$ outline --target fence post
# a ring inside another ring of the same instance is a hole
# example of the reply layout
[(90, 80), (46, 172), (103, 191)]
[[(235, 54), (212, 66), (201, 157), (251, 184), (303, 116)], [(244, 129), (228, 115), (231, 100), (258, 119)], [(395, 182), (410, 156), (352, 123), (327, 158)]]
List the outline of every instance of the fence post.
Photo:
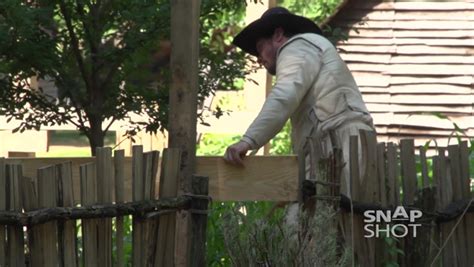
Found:
[[(176, 266), (175, 259), (175, 244), (176, 222), (176, 213), (160, 215), (159, 219), (158, 238), (157, 240), (154, 266)], [(181, 158), (181, 153), (180, 149), (173, 148), (169, 148), (164, 150), (161, 167), (159, 194), (159, 198), (176, 197), (178, 190), (178, 178), (177, 180)]]
[[(7, 266), (25, 266), (24, 243), (24, 235), (23, 230), (21, 226), (7, 226), (7, 258)], [(20, 194), (19, 178), (23, 176), (22, 171), (22, 165), (13, 164), (11, 165), (6, 165), (7, 201), (7, 209), (11, 211), (16, 211), (21, 212), (22, 206)]]
[[(125, 150), (114, 150), (114, 165), (115, 193), (115, 197), (116, 203), (124, 203), (124, 186), (125, 186), (124, 182), (125, 178), (124, 170), (124, 166)], [(124, 256), (124, 220), (123, 216), (118, 216), (116, 219), (116, 252), (117, 256), (116, 261), (116, 267), (125, 267)]]
[[(6, 211), (6, 186), (5, 165), (5, 160), (4, 158), (0, 158), (0, 210), (4, 211), (5, 209)], [(6, 265), (5, 260), (6, 259), (5, 250), (6, 233), (5, 231), (6, 229), (4, 225), (0, 225), (0, 263), (1, 267)]]
[[(76, 221), (67, 220), (69, 221), (62, 221), (58, 222), (59, 240), (58, 245), (60, 264), (60, 266), (76, 267), (78, 264), (76, 252)], [(63, 207), (73, 207), (74, 205), (72, 170), (72, 166), (71, 162), (60, 164), (56, 164), (56, 168), (58, 191), (58, 206)]]
[(208, 177), (198, 176), (193, 176), (192, 179), (191, 192), (194, 198), (191, 204), (190, 210), (191, 214), (191, 225), (190, 250), (188, 262), (189, 266), (206, 266), (206, 240), (207, 220), (208, 216), (207, 214), (209, 199), (207, 198), (209, 190), (209, 181)]

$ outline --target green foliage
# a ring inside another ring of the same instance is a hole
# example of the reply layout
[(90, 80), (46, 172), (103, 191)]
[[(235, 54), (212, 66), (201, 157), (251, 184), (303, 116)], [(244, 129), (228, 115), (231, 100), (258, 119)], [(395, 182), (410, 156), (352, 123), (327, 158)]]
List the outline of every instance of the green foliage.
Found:
[[(92, 148), (102, 145), (105, 134), (113, 122), (120, 120), (128, 122), (128, 135), (132, 136), (142, 129), (152, 132), (166, 129), (168, 122), (168, 90), (170, 82), (169, 59), (165, 48), (170, 36), (170, 1), (161, 0), (129, 1), (124, 0), (110, 1), (72, 1), (68, 0), (31, 2), (27, 1), (7, 0), (0, 3), (0, 74), (0, 114), (23, 121), (16, 131), (39, 129), (43, 125), (71, 123), (87, 136)], [(229, 39), (238, 28), (245, 9), (245, 2), (238, 0), (217, 1), (213, 0), (203, 0), (201, 11), (201, 55), (199, 65), (199, 102), (218, 89), (233, 89), (235, 83), (247, 73), (244, 53), (231, 49)], [(45, 95), (41, 88), (35, 91), (30, 81), (32, 76), (51, 81), (58, 90), (58, 96)], [(102, 122), (109, 123), (102, 129)]]
[(198, 156), (220, 156), (224, 155), (226, 148), (230, 145), (240, 140), (240, 136), (235, 135), (221, 134), (204, 134), (201, 138), (197, 146), (197, 152), (196, 152)]
[[(304, 1), (294, 0), (278, 0), (279, 5), (287, 8), (294, 13), (301, 16), (304, 16), (314, 21), (319, 25), (326, 20), (329, 16), (333, 14), (338, 6), (344, 1), (342, 0), (308, 0)], [(334, 44), (338, 41), (347, 39), (347, 34), (343, 32), (341, 28), (332, 28), (328, 25), (324, 25), (322, 29), (326, 37)]]
[(319, 23), (323, 21), (331, 15), (339, 4), (343, 1), (339, 0), (308, 0), (304, 1), (294, 0), (278, 0), (277, 2), (279, 6), (285, 7), (296, 14), (309, 18)]
[[(207, 239), (207, 256), (208, 266), (231, 266), (231, 260), (228, 252), (225, 248), (225, 239), (226, 231), (222, 227), (224, 217), (231, 211), (235, 211), (244, 212), (247, 221), (254, 221), (262, 218), (265, 214), (269, 214), (273, 207), (273, 203), (260, 201), (261, 202), (212, 202), (210, 209), (210, 213), (208, 218)], [(281, 211), (276, 211), (270, 218), (274, 224), (278, 218), (281, 218), (282, 214)]]
[(288, 155), (292, 154), (291, 136), (291, 125), (288, 121), (284, 127), (270, 142), (270, 154), (273, 155)]
[(225, 247), (229, 254), (233, 266), (345, 266), (348, 262), (350, 254), (348, 249), (339, 248), (337, 244), (336, 213), (329, 207), (320, 205), (316, 215), (311, 217), (304, 213), (299, 214), (298, 218), (299, 224), (292, 224), (285, 222), (281, 213), (272, 218), (264, 217), (250, 217), (241, 207), (237, 206), (223, 215), (222, 219), (221, 228), (224, 235)]

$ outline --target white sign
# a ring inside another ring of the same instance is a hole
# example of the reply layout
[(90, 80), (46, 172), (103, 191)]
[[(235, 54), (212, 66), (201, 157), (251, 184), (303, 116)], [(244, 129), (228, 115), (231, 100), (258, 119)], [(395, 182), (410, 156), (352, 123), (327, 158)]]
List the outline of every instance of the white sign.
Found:
[(390, 210), (386, 211), (378, 210), (366, 210), (364, 213), (364, 221), (365, 225), (364, 227), (365, 233), (364, 237), (369, 238), (375, 237), (377, 238), (381, 236), (381, 233), (386, 234), (383, 236), (401, 238), (407, 236), (410, 231), (413, 233), (413, 237), (416, 237), (417, 231), (417, 227), (421, 226), (421, 224), (415, 224), (416, 219), (421, 218), (423, 213), (419, 210), (409, 210), (408, 214), (403, 206), (397, 206), (393, 212)]

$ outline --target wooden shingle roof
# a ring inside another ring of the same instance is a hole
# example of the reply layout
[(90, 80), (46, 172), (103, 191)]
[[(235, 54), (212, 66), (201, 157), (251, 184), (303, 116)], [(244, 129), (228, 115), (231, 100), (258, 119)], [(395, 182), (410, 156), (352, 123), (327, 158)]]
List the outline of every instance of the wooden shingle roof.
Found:
[(414, 137), (419, 145), (433, 138), (437, 138), (438, 144), (445, 144), (452, 135), (456, 125), (470, 137), (474, 138), (474, 120), (473, 116), (474, 92), (474, 2), (469, 1), (449, 2), (398, 2), (354, 0), (344, 2), (340, 9), (327, 23), (333, 27), (339, 27), (348, 35), (348, 39), (337, 44), (342, 56), (353, 73), (375, 122), (380, 141), (396, 141), (401, 138)]

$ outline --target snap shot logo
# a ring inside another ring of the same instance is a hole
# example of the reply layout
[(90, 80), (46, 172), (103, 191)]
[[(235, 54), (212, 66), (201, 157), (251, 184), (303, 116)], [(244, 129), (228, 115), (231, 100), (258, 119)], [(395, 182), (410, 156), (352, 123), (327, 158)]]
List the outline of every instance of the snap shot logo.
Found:
[(364, 227), (365, 233), (364, 237), (368, 238), (384, 236), (391, 237), (402, 238), (412, 233), (415, 238), (417, 234), (417, 227), (421, 226), (421, 224), (416, 224), (416, 220), (422, 217), (422, 212), (419, 210), (410, 210), (407, 212), (403, 206), (397, 206), (393, 212), (390, 210), (385, 211), (381, 210), (366, 210), (364, 213), (364, 221), (365, 225)]

